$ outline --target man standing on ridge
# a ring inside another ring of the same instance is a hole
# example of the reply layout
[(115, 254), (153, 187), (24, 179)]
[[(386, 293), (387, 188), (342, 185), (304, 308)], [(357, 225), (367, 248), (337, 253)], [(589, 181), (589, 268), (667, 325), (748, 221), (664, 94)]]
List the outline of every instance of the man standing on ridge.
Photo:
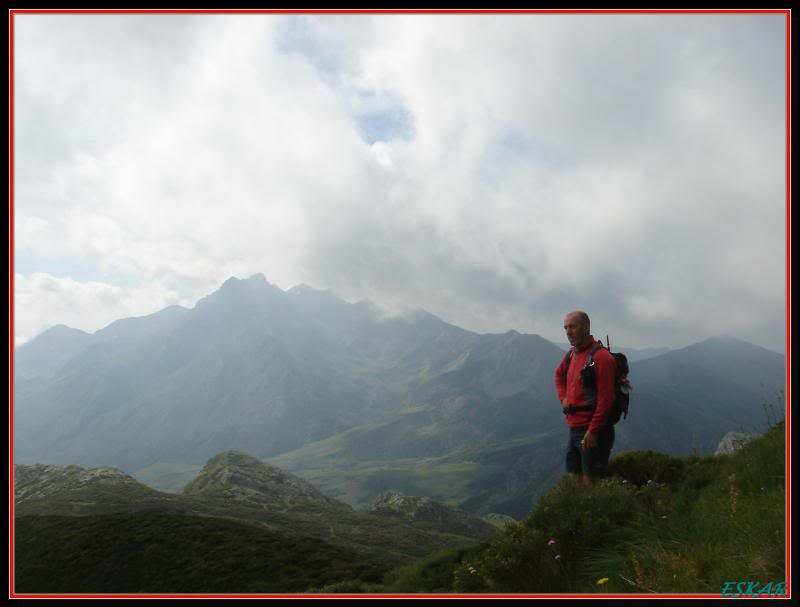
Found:
[(606, 422), (615, 400), (615, 384), (616, 362), (613, 355), (594, 339), (590, 332), (590, 320), (586, 312), (576, 311), (565, 315), (564, 326), (567, 338), (572, 347), (555, 371), (555, 384), (558, 396), (569, 427), (570, 435), (566, 456), (566, 471), (575, 474), (581, 474), (587, 483), (603, 474), (606, 470), (611, 449), (614, 442), (614, 425)]

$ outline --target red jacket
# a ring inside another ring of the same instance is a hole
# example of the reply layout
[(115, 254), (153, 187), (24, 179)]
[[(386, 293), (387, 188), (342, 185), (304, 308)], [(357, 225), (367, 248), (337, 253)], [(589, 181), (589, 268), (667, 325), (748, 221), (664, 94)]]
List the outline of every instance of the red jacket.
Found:
[(615, 384), (616, 362), (612, 354), (604, 348), (598, 349), (593, 356), (596, 381), (596, 402), (592, 403), (584, 392), (581, 382), (580, 374), (588, 358), (589, 351), (596, 342), (590, 335), (590, 342), (583, 348), (572, 348), (573, 354), (567, 373), (565, 373), (567, 356), (555, 370), (555, 383), (558, 396), (563, 406), (582, 406), (596, 404), (596, 408), (592, 410), (575, 412), (566, 415), (568, 425), (573, 428), (589, 426), (589, 431), (594, 433), (602, 430), (615, 399)]

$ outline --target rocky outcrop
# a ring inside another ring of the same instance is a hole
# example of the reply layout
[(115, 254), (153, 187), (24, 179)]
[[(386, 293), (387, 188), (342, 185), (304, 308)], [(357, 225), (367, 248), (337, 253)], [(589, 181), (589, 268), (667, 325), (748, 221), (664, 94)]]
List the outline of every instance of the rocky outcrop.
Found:
[(727, 433), (721, 440), (715, 452), (715, 456), (722, 455), (731, 455), (760, 435), (753, 433), (731, 432)]
[(14, 474), (15, 502), (19, 503), (29, 500), (46, 498), (59, 493), (93, 484), (110, 486), (115, 485), (141, 485), (138, 481), (116, 468), (103, 467), (87, 469), (74, 465), (63, 466), (55, 465), (34, 464), (32, 465), (15, 465)]
[(223, 494), (230, 497), (267, 502), (301, 502), (312, 503), (325, 508), (343, 509), (350, 510), (349, 506), (325, 495), (308, 482), (252, 456), (234, 451), (226, 451), (209, 460), (199, 475), (182, 490), (182, 494), (189, 496), (207, 496), (213, 494)]
[(429, 525), (444, 529), (454, 533), (464, 533), (477, 537), (492, 537), (498, 529), (493, 525), (463, 510), (443, 505), (427, 497), (409, 496), (396, 491), (386, 491), (379, 496), (370, 511), (371, 513), (401, 518), (409, 522), (423, 526)]

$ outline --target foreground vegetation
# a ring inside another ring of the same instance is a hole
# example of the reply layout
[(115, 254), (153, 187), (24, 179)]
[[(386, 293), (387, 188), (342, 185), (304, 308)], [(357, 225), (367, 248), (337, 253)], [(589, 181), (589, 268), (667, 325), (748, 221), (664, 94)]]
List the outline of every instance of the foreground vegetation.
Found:
[(611, 476), (587, 488), (571, 477), (564, 477), (521, 523), (510, 526), (496, 538), (477, 547), (443, 553), (416, 564), (391, 571), (380, 586), (354, 582), (325, 587), (324, 592), (435, 593), (721, 593), (726, 583), (752, 581), (781, 583), (786, 581), (785, 506), (785, 426), (779, 424), (732, 456), (706, 457), (673, 457), (653, 452), (631, 452), (612, 459)]
[(310, 588), (349, 578), (365, 583), (381, 581), (385, 568), (363, 556), (310, 538), (291, 538), (244, 523), (208, 518), (147, 513), (143, 514), (109, 514), (82, 516), (26, 516), (17, 518), (15, 528), (15, 592), (22, 593), (301, 593)]
[(22, 516), (16, 520), (15, 589), (17, 593), (303, 593), (552, 593), (721, 594), (724, 588), (740, 582), (781, 583), (786, 582), (785, 489), (785, 426), (780, 423), (730, 457), (673, 457), (654, 452), (630, 452), (612, 459), (610, 477), (588, 487), (566, 475), (521, 522), (508, 526), (493, 539), (468, 548), (447, 550), (412, 564), (390, 570), (372, 558), (315, 539), (285, 536), (245, 523), (171, 514), (94, 514), (86, 516)]

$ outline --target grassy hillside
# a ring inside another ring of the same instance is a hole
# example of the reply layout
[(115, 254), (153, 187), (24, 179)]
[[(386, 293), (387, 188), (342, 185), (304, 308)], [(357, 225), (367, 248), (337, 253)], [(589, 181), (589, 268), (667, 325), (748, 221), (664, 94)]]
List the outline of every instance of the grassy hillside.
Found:
[(475, 593), (721, 593), (726, 581), (786, 582), (785, 505), (785, 427), (781, 423), (731, 457), (673, 457), (654, 452), (630, 452), (612, 460), (612, 477), (587, 487), (570, 477), (564, 477), (519, 524), (510, 526), (495, 539), (474, 548), (445, 552), (419, 563), (391, 571), (382, 586), (366, 586), (357, 582), (325, 589), (331, 592), (341, 589), (376, 592)]
[(118, 470), (107, 468), (86, 470), (77, 466), (15, 466), (15, 516), (90, 516), (99, 514), (157, 512), (163, 514), (200, 516), (244, 522), (288, 536), (305, 536), (361, 553), (388, 566), (406, 564), (440, 550), (474, 544), (495, 534), (495, 528), (476, 519), (470, 528), (454, 527), (448, 523), (432, 524), (423, 521), (400, 519), (380, 513), (356, 512), (345, 504), (327, 497), (305, 482), (246, 454), (227, 452), (211, 460), (185, 491), (178, 494), (161, 493), (145, 486)]
[(358, 554), (309, 538), (291, 538), (246, 524), (216, 519), (147, 513), (143, 514), (109, 514), (78, 517), (54, 516), (25, 516), (16, 520), (15, 591), (22, 593), (296, 593), (344, 579), (356, 579), (367, 582), (380, 581), (383, 567)]

